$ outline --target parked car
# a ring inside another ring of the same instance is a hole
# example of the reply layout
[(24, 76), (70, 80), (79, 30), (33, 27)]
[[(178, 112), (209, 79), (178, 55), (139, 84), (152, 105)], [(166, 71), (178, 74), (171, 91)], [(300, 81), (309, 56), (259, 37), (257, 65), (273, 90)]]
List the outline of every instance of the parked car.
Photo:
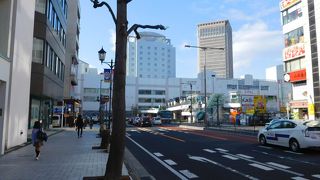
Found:
[(161, 119), (160, 117), (153, 117), (152, 120), (152, 124), (155, 125), (161, 125), (162, 124)]
[(299, 151), (301, 148), (320, 147), (320, 121), (312, 120), (307, 121), (299, 120), (280, 120), (273, 122), (268, 126), (260, 129), (257, 137), (258, 138), (258, 142), (262, 145), (270, 144), (288, 147), (295, 152)]
[(151, 128), (152, 125), (150, 117), (142, 117), (139, 122), (139, 126), (150, 126)]
[(280, 120), (284, 120), (286, 119), (275, 118), (273, 119), (270, 120), (272, 121), (265, 123), (265, 127), (266, 127), (275, 122)]
[(133, 121), (133, 125), (137, 125), (135, 126), (139, 125), (140, 119), (140, 117), (135, 117)]

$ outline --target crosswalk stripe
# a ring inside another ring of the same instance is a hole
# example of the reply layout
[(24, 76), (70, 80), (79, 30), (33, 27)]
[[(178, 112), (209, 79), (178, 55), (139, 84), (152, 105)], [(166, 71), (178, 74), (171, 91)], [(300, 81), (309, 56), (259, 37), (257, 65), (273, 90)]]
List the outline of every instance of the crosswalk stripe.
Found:
[(177, 165), (177, 163), (176, 163), (170, 159), (166, 159), (168, 160), (164, 160), (167, 164), (172, 165)]
[(272, 162), (267, 162), (267, 164), (278, 167), (285, 169), (289, 169), (290, 167), (280, 164)]
[(299, 155), (302, 155), (304, 153), (300, 153), (291, 151), (285, 151), (285, 152)]
[(186, 176), (186, 177), (190, 179), (193, 178), (198, 178), (198, 176), (192, 173), (188, 170), (180, 170), (179, 172)]
[(217, 152), (209, 149), (208, 149), (202, 149), (205, 151), (210, 153), (214, 153)]
[(239, 156), (244, 158), (251, 159), (255, 157), (248, 156), (243, 154), (236, 154)]
[(153, 154), (158, 157), (162, 157), (164, 155), (158, 152), (157, 152)]
[(272, 149), (272, 147), (264, 146), (257, 146), (259, 147), (267, 149)]
[(240, 159), (233, 156), (227, 155), (223, 155), (223, 157), (233, 160), (237, 160)]
[(248, 164), (250, 165), (257, 168), (267, 171), (275, 170), (273, 169), (259, 164), (253, 163), (252, 164)]

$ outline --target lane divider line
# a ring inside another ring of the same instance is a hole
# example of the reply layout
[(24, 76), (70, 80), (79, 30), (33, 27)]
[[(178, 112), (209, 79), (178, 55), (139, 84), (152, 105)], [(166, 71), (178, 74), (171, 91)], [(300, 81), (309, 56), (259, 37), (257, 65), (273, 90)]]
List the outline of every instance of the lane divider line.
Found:
[(293, 177), (290, 179), (299, 180), (310, 180), (302, 177), (301, 177)]
[(267, 171), (275, 170), (274, 169), (270, 168), (269, 167), (254, 163), (252, 163), (248, 165), (264, 170)]
[(164, 156), (164, 155), (158, 152), (154, 153), (154, 155), (158, 156), (156, 157), (160, 157)]
[(146, 149), (138, 143), (131, 138), (127, 136), (128, 139), (130, 140), (145, 152), (157, 161), (163, 166), (173, 173), (175, 175), (182, 180), (189, 180), (179, 172), (174, 169), (168, 165), (164, 162), (162, 161)]
[(215, 153), (217, 152), (210, 149), (204, 149), (202, 150), (210, 153)]
[(178, 164), (176, 163), (172, 160), (170, 159), (166, 159), (168, 160), (164, 160), (167, 164), (171, 166), (176, 165)]
[(290, 151), (283, 151), (285, 152), (293, 154), (302, 155), (304, 154), (302, 153), (301, 153)]
[(198, 178), (198, 176), (192, 173), (188, 170), (180, 170), (179, 172), (183, 174), (188, 178), (190, 179), (194, 178)]
[(291, 168), (291, 167), (280, 164), (272, 162), (267, 162), (267, 164), (274, 166), (281, 167), (279, 168), (287, 169)]
[(316, 175), (311, 175), (314, 177), (320, 179), (320, 174), (314, 174)]

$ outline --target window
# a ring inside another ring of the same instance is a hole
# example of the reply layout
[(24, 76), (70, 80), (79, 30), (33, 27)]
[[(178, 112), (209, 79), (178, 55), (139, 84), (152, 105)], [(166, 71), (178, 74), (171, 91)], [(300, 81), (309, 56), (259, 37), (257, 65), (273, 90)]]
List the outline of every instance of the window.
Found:
[(296, 59), (288, 61), (285, 62), (285, 72), (290, 72), (299, 70), (307, 68), (306, 67), (306, 65), (305, 58), (298, 58), (300, 59)]
[(137, 94), (146, 95), (151, 95), (151, 90), (139, 90), (139, 93)]
[(36, 5), (35, 10), (40, 13), (45, 14), (46, 6), (46, 0), (36, 0)]
[(237, 85), (228, 84), (227, 87), (227, 89), (237, 89)]
[(83, 96), (83, 101), (92, 102), (97, 102), (97, 97), (95, 96)]
[(270, 125), (269, 128), (270, 129), (277, 129), (281, 128), (281, 122), (277, 122), (275, 123)]
[(296, 126), (296, 124), (291, 122), (285, 121), (283, 122), (282, 123), (282, 128), (295, 128)]
[(269, 90), (269, 86), (261, 86), (261, 90)]
[(302, 17), (302, 12), (301, 3), (299, 3), (282, 12), (282, 15), (283, 25), (287, 24), (297, 19)]
[(163, 90), (155, 90), (154, 93), (156, 95), (165, 95), (165, 91)]
[(304, 36), (303, 27), (299, 27), (301, 28), (298, 28), (288, 33), (287, 33), (284, 35), (285, 47), (288, 47), (294, 45), (298, 43), (303, 43), (304, 41)]
[(151, 98), (139, 98), (138, 101), (140, 103), (151, 103)]
[(44, 40), (40, 39), (34, 37), (33, 39), (33, 43), (32, 58), (33, 62), (42, 64), (43, 63), (44, 49)]
[(84, 93), (98, 93), (98, 89), (96, 88), (84, 88)]

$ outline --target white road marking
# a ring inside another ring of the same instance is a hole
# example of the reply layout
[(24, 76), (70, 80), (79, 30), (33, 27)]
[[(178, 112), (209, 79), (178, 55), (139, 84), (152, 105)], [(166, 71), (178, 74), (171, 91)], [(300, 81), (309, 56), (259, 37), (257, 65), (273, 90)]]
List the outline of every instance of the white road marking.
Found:
[(168, 132), (168, 130), (162, 129), (161, 128), (157, 130), (160, 130), (158, 131)]
[(194, 178), (198, 178), (198, 176), (192, 173), (188, 170), (180, 170), (179, 172), (183, 174), (188, 178), (190, 179)]
[(242, 154), (238, 154), (236, 155), (244, 158), (251, 159), (255, 157), (253, 157)]
[(240, 159), (233, 156), (227, 155), (223, 155), (223, 157), (233, 160), (237, 160)]
[(216, 148), (214, 149), (220, 151), (224, 152), (228, 152), (229, 151), (221, 148)]
[(126, 132), (126, 136), (131, 136), (131, 134), (127, 133)]
[(320, 174), (314, 174), (316, 175), (312, 175), (312, 176), (320, 179)]
[(299, 180), (310, 180), (302, 177), (301, 177), (293, 177), (290, 179)]
[(285, 151), (285, 152), (299, 155), (302, 155), (304, 153), (300, 153), (291, 151)]
[(127, 136), (128, 139), (130, 140), (140, 148), (153, 158), (166, 168), (174, 174), (179, 178), (183, 180), (188, 180), (187, 178), (177, 171), (175, 170), (164, 162), (162, 161), (146, 149), (131, 138)]
[(133, 132), (142, 133), (140, 131), (132, 129), (133, 130), (129, 130)]
[(268, 155), (266, 154), (270, 154), (266, 152), (262, 152), (262, 153)]
[(261, 146), (257, 146), (259, 147), (267, 149), (272, 149), (272, 147), (265, 146), (259, 145)]
[(275, 170), (273, 169), (259, 164), (253, 163), (252, 164), (248, 164), (250, 165), (257, 168), (267, 171)]
[(177, 163), (176, 163), (170, 159), (166, 159), (168, 160), (164, 160), (166, 163), (172, 166), (173, 165), (177, 165)]
[(209, 149), (202, 149), (205, 151), (211, 153), (215, 153), (217, 152)]
[(158, 157), (162, 157), (164, 155), (158, 152), (157, 152), (153, 154), (156, 155)]
[(285, 169), (289, 169), (290, 167), (280, 164), (272, 162), (267, 162), (267, 164), (278, 167)]
[(277, 170), (292, 174), (296, 175), (297, 176), (303, 176), (305, 175), (297, 172), (296, 172), (281, 168), (273, 166), (271, 166), (267, 164), (260, 162), (250, 159), (244, 158), (240, 156), (234, 155), (230, 153), (226, 152), (220, 152), (220, 153), (228, 155), (231, 155), (239, 158), (252, 163), (255, 164), (257, 164), (262, 166), (266, 166), (270, 168), (277, 169)]

